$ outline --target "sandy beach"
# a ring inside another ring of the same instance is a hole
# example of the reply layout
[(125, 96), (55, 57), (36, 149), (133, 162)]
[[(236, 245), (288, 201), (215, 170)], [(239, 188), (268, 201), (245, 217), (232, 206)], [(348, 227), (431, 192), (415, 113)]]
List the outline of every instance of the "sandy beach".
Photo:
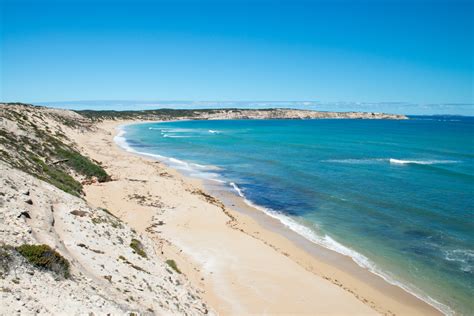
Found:
[(114, 141), (119, 125), (133, 122), (115, 121), (105, 121), (89, 132), (74, 132), (71, 137), (82, 151), (102, 165), (112, 177), (113, 181), (86, 185), (84, 189), (87, 201), (94, 206), (106, 208), (140, 233), (147, 235), (156, 242), (155, 246), (164, 258), (175, 260), (178, 267), (194, 286), (203, 291), (206, 302), (221, 315), (268, 314), (367, 315), (373, 314), (394, 315), (428, 315), (441, 314), (438, 310), (414, 296), (360, 267), (349, 258), (314, 244), (286, 228), (276, 220), (245, 204), (242, 199), (230, 194), (219, 196), (210, 195), (202, 182), (184, 176), (160, 162), (128, 152), (120, 148)]

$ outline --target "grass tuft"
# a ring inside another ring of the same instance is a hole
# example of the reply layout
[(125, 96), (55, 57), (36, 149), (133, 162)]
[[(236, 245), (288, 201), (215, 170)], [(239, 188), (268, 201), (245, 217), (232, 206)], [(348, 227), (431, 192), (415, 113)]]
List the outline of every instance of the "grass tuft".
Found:
[(165, 261), (168, 266), (173, 269), (176, 273), (180, 274), (182, 273), (177, 266), (176, 262), (174, 260), (170, 259), (169, 259)]
[(132, 239), (131, 244), (130, 242), (130, 247), (139, 255), (145, 258), (147, 258), (147, 255), (143, 248), (143, 244), (138, 240), (136, 239)]

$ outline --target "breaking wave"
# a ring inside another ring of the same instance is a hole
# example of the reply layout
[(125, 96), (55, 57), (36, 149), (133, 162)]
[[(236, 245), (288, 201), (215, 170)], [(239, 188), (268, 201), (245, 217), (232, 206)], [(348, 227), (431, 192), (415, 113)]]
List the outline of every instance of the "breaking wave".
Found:
[(449, 164), (460, 163), (460, 161), (454, 160), (407, 160), (391, 158), (351, 158), (347, 159), (334, 159), (322, 160), (321, 162), (329, 163), (352, 164), (365, 164), (386, 163), (402, 165), (409, 164), (429, 165), (440, 164)]
[(402, 164), (400, 165), (407, 164), (414, 164), (425, 165), (442, 164), (446, 164), (459, 163), (459, 161), (451, 160), (405, 160), (390, 158), (389, 161), (392, 164)]

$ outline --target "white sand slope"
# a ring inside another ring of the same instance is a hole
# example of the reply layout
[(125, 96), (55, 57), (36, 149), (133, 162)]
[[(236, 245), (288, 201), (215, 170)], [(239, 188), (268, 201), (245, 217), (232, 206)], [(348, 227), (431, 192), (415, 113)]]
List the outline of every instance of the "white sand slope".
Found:
[[(155, 245), (148, 237), (137, 234), (121, 221), (103, 210), (89, 207), (82, 199), (74, 197), (21, 171), (9, 167), (0, 161), (0, 239), (3, 244), (14, 246), (25, 244), (46, 244), (55, 249), (71, 263), (71, 277), (67, 280), (52, 272), (40, 270), (25, 262), (20, 255), (15, 255), (8, 273), (1, 278), (2, 298), (0, 308), (0, 315), (27, 314), (58, 314), (67, 315), (95, 313), (100, 314), (123, 314), (128, 311), (145, 314), (182, 314), (199, 315), (207, 313), (207, 308), (200, 298), (200, 293), (192, 288), (184, 276), (175, 272), (156, 253)], [(147, 257), (141, 256), (129, 246), (133, 238), (139, 240)], [(22, 212), (27, 212), (30, 218), (19, 216)]]

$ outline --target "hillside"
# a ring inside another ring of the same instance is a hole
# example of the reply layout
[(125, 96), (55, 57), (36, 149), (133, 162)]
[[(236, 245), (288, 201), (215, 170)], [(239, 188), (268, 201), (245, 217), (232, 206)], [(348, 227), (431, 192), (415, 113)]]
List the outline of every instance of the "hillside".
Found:
[(73, 112), (22, 105), (1, 105), (0, 111), (0, 273), (2, 296), (1, 315), (24, 314), (140, 314), (144, 315), (163, 314), (179, 314), (200, 315), (210, 313), (199, 291), (193, 288), (174, 262), (162, 257), (154, 242), (146, 236), (139, 234), (105, 209), (90, 207), (82, 197), (82, 185), (91, 182), (109, 181), (110, 177), (100, 164), (82, 155), (66, 135), (71, 131), (92, 128), (88, 120)]
[(81, 182), (88, 181), (97, 181), (102, 182), (108, 180), (108, 175), (99, 164), (80, 154), (65, 134), (72, 129), (85, 129), (90, 128), (88, 120), (76, 113), (71, 111), (43, 108), (26, 105), (2, 105), (0, 109), (0, 159), (12, 166), (24, 171), (52, 184), (68, 193), (79, 196), (82, 188)]

